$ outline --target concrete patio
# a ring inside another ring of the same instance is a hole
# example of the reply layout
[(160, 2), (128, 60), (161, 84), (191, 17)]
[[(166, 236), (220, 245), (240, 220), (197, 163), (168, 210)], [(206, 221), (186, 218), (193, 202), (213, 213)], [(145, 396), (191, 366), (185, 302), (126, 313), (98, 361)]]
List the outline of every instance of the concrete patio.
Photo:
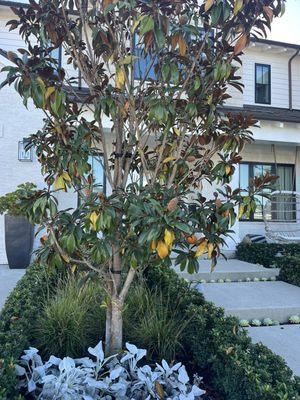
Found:
[[(205, 299), (214, 303), (218, 306), (224, 308), (225, 314), (235, 316), (239, 319), (244, 319), (248, 320), (270, 318), (278, 321), (283, 325), (266, 327), (252, 327), (246, 328), (254, 343), (260, 342), (285, 359), (286, 363), (293, 371), (295, 375), (300, 375), (300, 325), (287, 325), (289, 317), (293, 315), (300, 315), (300, 288), (280, 281), (274, 281), (278, 275), (279, 270), (274, 268), (268, 268), (233, 259), (219, 261), (214, 272), (210, 273), (210, 260), (199, 260), (199, 272), (196, 274), (178, 273), (184, 278), (193, 282), (196, 288), (203, 293)], [(217, 283), (219, 279), (229, 281), (222, 283)], [(261, 281), (262, 277), (266, 281)]]

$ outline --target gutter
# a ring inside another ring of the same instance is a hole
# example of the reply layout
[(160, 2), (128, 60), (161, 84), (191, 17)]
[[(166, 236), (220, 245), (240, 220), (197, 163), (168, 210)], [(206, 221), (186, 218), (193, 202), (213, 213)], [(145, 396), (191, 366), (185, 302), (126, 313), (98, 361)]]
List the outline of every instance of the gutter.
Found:
[(292, 61), (299, 55), (300, 51), (300, 47), (298, 47), (298, 48), (292, 57), (289, 59), (288, 64), (288, 81), (289, 99), (289, 110), (293, 110), (292, 97)]
[(16, 7), (19, 8), (27, 8), (29, 7), (29, 3), (24, 3), (16, 1), (0, 0), (0, 6)]

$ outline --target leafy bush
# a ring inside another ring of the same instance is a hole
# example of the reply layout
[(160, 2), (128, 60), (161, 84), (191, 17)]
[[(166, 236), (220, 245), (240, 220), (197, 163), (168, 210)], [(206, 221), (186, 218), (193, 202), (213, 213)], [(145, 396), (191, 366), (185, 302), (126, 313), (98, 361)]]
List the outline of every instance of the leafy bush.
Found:
[(101, 342), (94, 348), (89, 347), (88, 352), (97, 360), (95, 361), (87, 357), (75, 360), (69, 357), (62, 359), (52, 356), (45, 364), (38, 354), (38, 350), (34, 348), (25, 351), (25, 355), (21, 357), (21, 364), (17, 368), (18, 375), (22, 377), (21, 386), (35, 399), (62, 399), (95, 400), (107, 399), (126, 400), (162, 399), (167, 398), (171, 400), (190, 400), (199, 399), (205, 392), (195, 385), (191, 385), (185, 368), (180, 362), (170, 367), (164, 359), (161, 365), (157, 364), (154, 370), (147, 364), (139, 368), (138, 364), (146, 354), (146, 350), (139, 349), (134, 345), (126, 343), (127, 350), (122, 354), (105, 358)]
[(287, 255), (291, 255), (300, 254), (300, 244), (288, 244), (266, 243), (250, 243), (252, 244), (238, 243), (236, 250), (236, 256), (239, 260), (262, 265), (265, 267), (272, 267), (276, 262), (277, 257), (278, 253)]
[(32, 343), (33, 337), (33, 328), (37, 315), (40, 313), (41, 307), (46, 295), (55, 290), (57, 283), (64, 273), (54, 269), (50, 270), (39, 264), (33, 264), (26, 270), (26, 274), (18, 283), (13, 291), (8, 298), (0, 315), (0, 394), (0, 400), (6, 399), (11, 400), (17, 395), (16, 386), (16, 380), (14, 372), (14, 360), (18, 359), (22, 352), (26, 348)]
[(291, 256), (287, 256), (278, 258), (276, 263), (278, 268), (280, 268), (279, 279), (288, 283), (298, 286), (300, 286), (300, 252), (299, 255)]
[(18, 186), (16, 190), (5, 195), (0, 197), (0, 214), (7, 213), (14, 216), (25, 215), (24, 207), (22, 207), (20, 202), (21, 198), (25, 198), (30, 196), (36, 189), (36, 185), (32, 183), (27, 182)]
[(70, 276), (61, 282), (54, 297), (47, 300), (41, 313), (38, 317), (36, 323), (34, 345), (41, 349), (43, 355), (48, 356), (55, 354), (60, 357), (68, 356), (75, 357), (84, 355), (88, 344), (96, 344), (99, 340), (99, 333), (103, 327), (102, 337), (104, 335), (105, 317), (105, 313), (101, 306), (103, 295), (100, 285), (90, 281), (83, 283), (78, 279), (73, 276)]

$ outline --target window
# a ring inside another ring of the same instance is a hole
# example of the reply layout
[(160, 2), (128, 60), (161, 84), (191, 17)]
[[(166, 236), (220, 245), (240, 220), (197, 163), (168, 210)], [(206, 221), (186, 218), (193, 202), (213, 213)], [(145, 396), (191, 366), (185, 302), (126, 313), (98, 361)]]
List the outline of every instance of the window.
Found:
[(271, 67), (270, 65), (260, 64), (255, 64), (255, 101), (256, 103), (267, 104), (271, 104)]
[(24, 139), (22, 140), (24, 141), (19, 141), (18, 144), (18, 160), (21, 161), (27, 161), (31, 162), (32, 160), (32, 150), (31, 146), (30, 148), (27, 147), (28, 143), (28, 140)]
[(50, 57), (56, 60), (58, 64), (58, 67), (61, 68), (62, 58), (62, 50), (61, 45), (60, 47), (53, 49), (50, 53)]
[(105, 193), (106, 191), (106, 180), (104, 170), (102, 163), (102, 159), (101, 155), (97, 156), (90, 156), (89, 158), (89, 162), (92, 168), (93, 178), (94, 179), (93, 192), (97, 192), (98, 193), (100, 192)]
[[(278, 179), (276, 183), (278, 190), (286, 190), (290, 191), (294, 190), (294, 166), (285, 164), (277, 164), (277, 171), (275, 164), (242, 163), (240, 166), (240, 188), (245, 189), (249, 186), (250, 179), (256, 176), (261, 176), (266, 174), (267, 172), (272, 175), (277, 175)], [(249, 220), (258, 221), (263, 219), (263, 208), (266, 203), (267, 199), (261, 196), (256, 196), (256, 200), (257, 206), (255, 213), (251, 213)]]

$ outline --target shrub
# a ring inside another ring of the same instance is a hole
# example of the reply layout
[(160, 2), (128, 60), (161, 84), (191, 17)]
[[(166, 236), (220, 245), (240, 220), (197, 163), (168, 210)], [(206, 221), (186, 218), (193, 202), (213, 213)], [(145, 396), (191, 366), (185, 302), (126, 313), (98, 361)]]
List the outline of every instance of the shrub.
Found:
[(278, 258), (276, 263), (278, 268), (280, 268), (279, 279), (288, 283), (298, 286), (300, 286), (300, 251), (299, 254), (294, 256), (287, 256)]
[(40, 315), (37, 319), (35, 332), (34, 345), (41, 349), (43, 355), (48, 356), (55, 354), (60, 357), (69, 356), (74, 357), (83, 356), (89, 344), (96, 344), (99, 340), (99, 331), (103, 330), (102, 335), (104, 335), (105, 315), (101, 306), (103, 295), (100, 286), (90, 281), (86, 282), (82, 284), (80, 278), (70, 276), (61, 282), (54, 297), (47, 299)]
[(288, 244), (266, 243), (250, 243), (252, 244), (238, 243), (236, 250), (236, 256), (239, 260), (262, 265), (265, 267), (272, 267), (276, 262), (278, 253), (287, 255), (291, 255), (300, 254), (300, 244)]
[(139, 346), (146, 347), (150, 360), (156, 360), (164, 358), (169, 361), (176, 359), (180, 359), (180, 355), (182, 352), (182, 339), (184, 331), (189, 322), (182, 313), (181, 300), (178, 296), (175, 298), (170, 295), (169, 291), (164, 291), (160, 288), (150, 289), (144, 283), (136, 286), (132, 289), (126, 302), (126, 309), (124, 317), (124, 323), (125, 335), (128, 341), (134, 342)]
[(13, 291), (8, 298), (4, 306), (0, 315), (0, 386), (1, 400), (7, 399), (12, 400), (17, 394), (16, 389), (16, 380), (14, 372), (14, 360), (18, 359), (22, 352), (26, 348), (32, 343), (33, 337), (33, 331), (32, 327), (34, 324), (37, 316), (40, 312), (41, 306), (46, 295), (50, 296), (50, 293), (54, 291), (58, 281), (65, 274), (61, 271), (53, 269), (50, 270), (39, 264), (33, 264), (27, 270), (25, 275), (18, 283)]
[(87, 357), (75, 360), (69, 357), (62, 359), (53, 356), (45, 364), (38, 354), (38, 350), (34, 348), (25, 351), (21, 361), (22, 365), (17, 368), (18, 375), (22, 377), (21, 384), (34, 399), (70, 399), (85, 400), (118, 399), (129, 400), (160, 399), (167, 398), (171, 400), (190, 400), (199, 399), (205, 392), (195, 385), (189, 384), (189, 378), (184, 366), (179, 363), (170, 367), (164, 359), (161, 365), (157, 364), (154, 370), (147, 364), (139, 368), (138, 364), (146, 354), (146, 350), (139, 349), (134, 345), (126, 343), (127, 350), (122, 354), (105, 358), (101, 342), (94, 348), (88, 348), (89, 353), (97, 360), (95, 361)]

